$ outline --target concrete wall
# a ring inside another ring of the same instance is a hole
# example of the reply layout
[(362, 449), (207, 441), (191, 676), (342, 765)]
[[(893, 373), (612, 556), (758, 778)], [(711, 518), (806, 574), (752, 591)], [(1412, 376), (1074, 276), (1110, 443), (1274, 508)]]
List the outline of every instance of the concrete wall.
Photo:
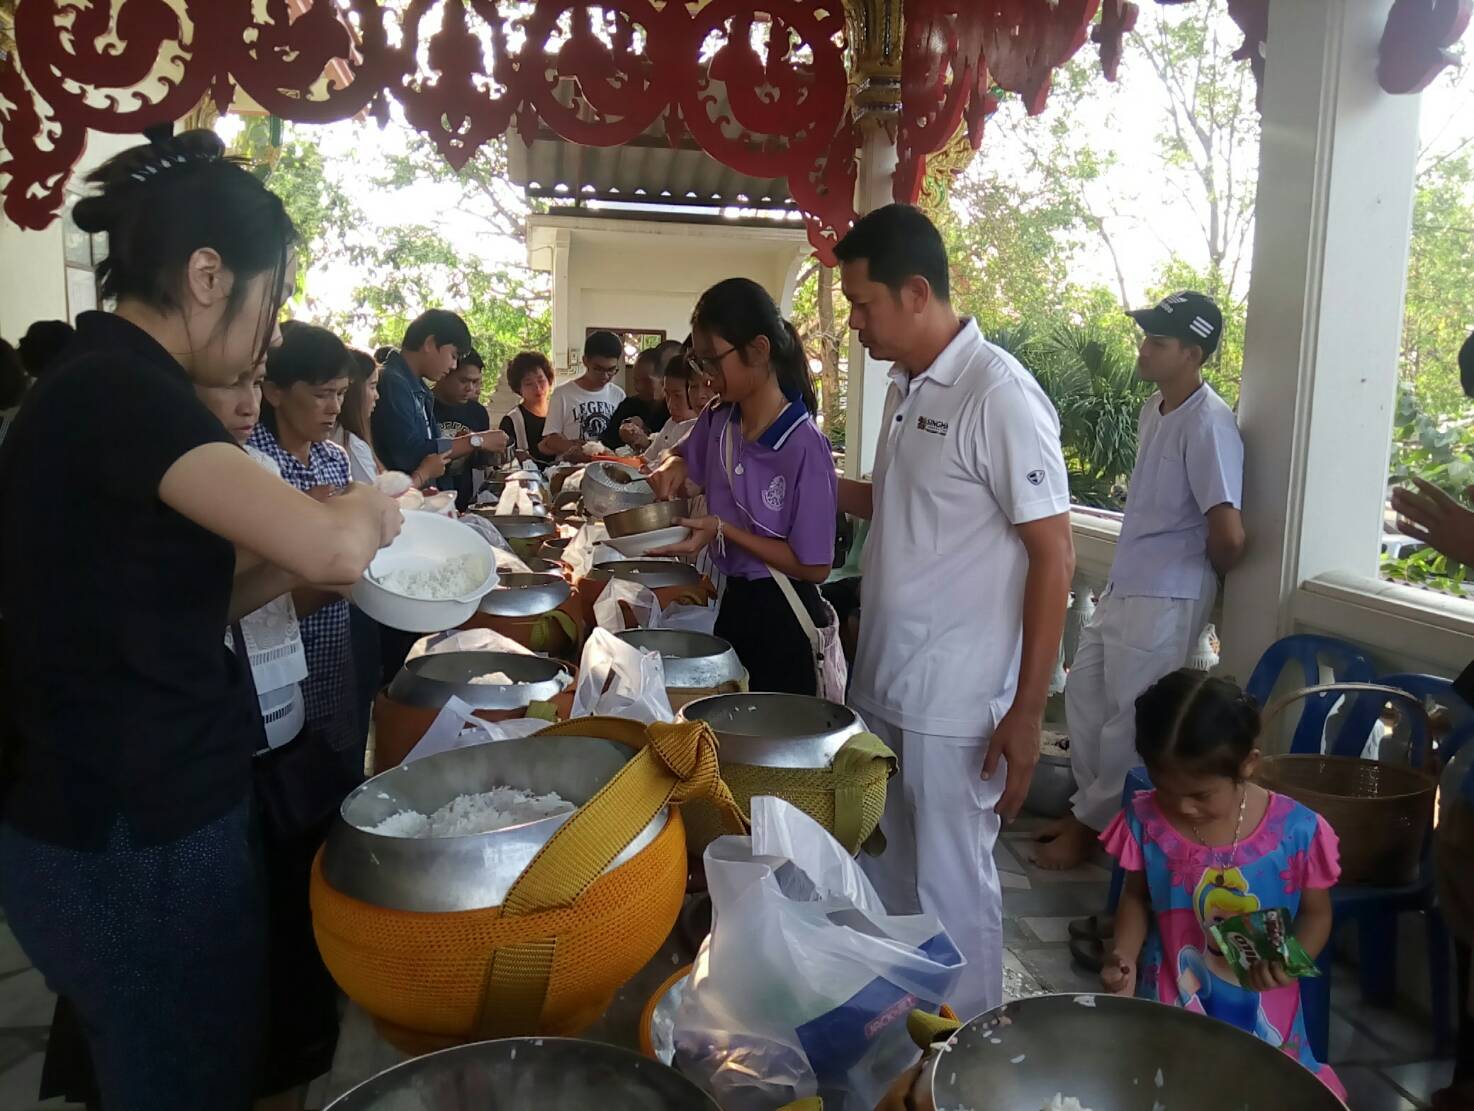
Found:
[[(0, 330), (0, 336), (14, 343), (34, 321), (42, 319), (73, 319), (75, 312), (68, 309), (63, 224), (60, 218), (42, 231), (23, 230), (0, 215)], [(137, 136), (90, 132), (82, 159), (72, 180), (82, 190), (82, 176), (114, 154), (140, 142)]]

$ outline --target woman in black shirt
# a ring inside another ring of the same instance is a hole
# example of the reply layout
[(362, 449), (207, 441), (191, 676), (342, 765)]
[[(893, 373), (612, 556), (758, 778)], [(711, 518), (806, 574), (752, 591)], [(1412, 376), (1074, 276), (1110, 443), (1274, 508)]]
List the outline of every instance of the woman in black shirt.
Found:
[[(243, 167), (227, 159), (213, 132), (159, 138), (115, 157), (88, 177), (99, 191), (76, 205), (74, 219), (84, 232), (108, 232), (110, 253), (98, 269), (103, 295), (117, 300), (116, 312), (82, 314), (75, 346), (32, 391), (0, 451), (0, 613), (4, 613), (4, 794), (0, 806), (0, 900), (19, 943), (52, 987), (78, 1009), (108, 1111), (233, 1110), (250, 1103), (260, 1022), (264, 951), (259, 865), (249, 804), (251, 755), (260, 745), (260, 729), (243, 666), (224, 646), (224, 628), (299, 582), (351, 583), (400, 526), (397, 507), (368, 486), (321, 503), (292, 489), (248, 458), (194, 394), (193, 385), (227, 385), (263, 356), (291, 280), (294, 231), (280, 201)], [(111, 446), (103, 466), (85, 454), (54, 451), (56, 430)]]
[(553, 463), (556, 457), (539, 451), (539, 443), (543, 436), (555, 374), (546, 356), (536, 352), (523, 352), (514, 357), (507, 366), (508, 386), (522, 397), (521, 403), (500, 422), (499, 428), (508, 435), (512, 449), (520, 460), (531, 460), (543, 466)]

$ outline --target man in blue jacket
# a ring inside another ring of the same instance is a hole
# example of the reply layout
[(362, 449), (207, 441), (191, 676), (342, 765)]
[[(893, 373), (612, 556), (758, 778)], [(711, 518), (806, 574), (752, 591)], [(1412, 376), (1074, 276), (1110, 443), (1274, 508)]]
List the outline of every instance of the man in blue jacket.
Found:
[(372, 416), (373, 447), (386, 468), (408, 474), (419, 488), (432, 483), (444, 473), (447, 462), (466, 457), (478, 450), (499, 451), (506, 447), (507, 437), (500, 431), (469, 433), (444, 442), (434, 409), (432, 386), (446, 376), (473, 347), (471, 334), (462, 318), (449, 310), (434, 309), (424, 312), (409, 325), (399, 351), (390, 353), (384, 363), (378, 386), (379, 399)]

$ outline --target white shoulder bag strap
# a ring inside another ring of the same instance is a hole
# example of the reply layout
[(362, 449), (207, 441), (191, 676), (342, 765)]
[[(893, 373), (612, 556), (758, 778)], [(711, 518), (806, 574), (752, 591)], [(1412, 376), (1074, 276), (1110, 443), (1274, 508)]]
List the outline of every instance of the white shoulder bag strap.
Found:
[[(821, 690), (824, 665), (824, 652), (821, 636), (810, 615), (800, 599), (789, 577), (769, 564), (764, 563), (770, 574), (779, 587), (810, 644), (815, 664), (816, 689)], [(732, 419), (730, 415), (722, 434), (724, 468), (735, 503), (742, 508), (735, 491), (731, 434)]]
[(527, 437), (527, 431), (523, 415), (519, 406), (510, 411), (509, 415), (514, 431), (517, 450), (530, 453)]

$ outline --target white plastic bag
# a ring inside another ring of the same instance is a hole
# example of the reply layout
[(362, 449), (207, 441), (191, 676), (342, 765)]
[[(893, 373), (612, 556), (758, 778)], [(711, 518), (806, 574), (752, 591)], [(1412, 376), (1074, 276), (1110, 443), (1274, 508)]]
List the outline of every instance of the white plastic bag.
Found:
[(468, 514), (458, 519), (482, 536), (495, 551), (509, 553), (513, 552), (510, 545), (492, 523), (483, 517), (473, 514)]
[(426, 654), (445, 652), (491, 652), (536, 655), (531, 650), (506, 636), (491, 629), (480, 628), (449, 631), (430, 635), (417, 640), (406, 658), (412, 660)]
[[(605, 587), (593, 607), (596, 624), (601, 628), (616, 633), (631, 628), (660, 628), (661, 607), (653, 591), (640, 583), (614, 577)], [(633, 625), (628, 619), (632, 611), (634, 619)]]
[(484, 743), (529, 736), (549, 726), (552, 722), (539, 718), (517, 718), (496, 722), (489, 722), (475, 716), (470, 706), (459, 698), (451, 697), (417, 744), (406, 754), (401, 766), (421, 758), (442, 752)]
[(602, 521), (594, 521), (582, 526), (566, 548), (564, 554), (564, 562), (570, 567), (575, 580), (585, 577), (594, 565), (594, 550), (608, 535)]
[(892, 1082), (914, 1061), (917, 1053), (905, 1027), (911, 1009), (938, 1010), (966, 963), (937, 919), (930, 915), (890, 916), (856, 862), (817, 822), (783, 800), (763, 795), (752, 799), (752, 836), (716, 838), (705, 852), (705, 870), (714, 909), (714, 929), (700, 949), (675, 1021), (676, 1065), (708, 1089), (725, 1111), (766, 1111), (796, 1099), (821, 1095), (828, 1111), (871, 1111)]
[(571, 713), (572, 718), (587, 716), (610, 716), (634, 719), (646, 724), (675, 721), (675, 716), (665, 689), (663, 664), (658, 653), (642, 651), (601, 628), (595, 628), (590, 634), (583, 649)]
[(715, 603), (702, 606), (673, 603), (661, 611), (658, 628), (675, 629), (711, 634), (714, 632), (718, 609)]

